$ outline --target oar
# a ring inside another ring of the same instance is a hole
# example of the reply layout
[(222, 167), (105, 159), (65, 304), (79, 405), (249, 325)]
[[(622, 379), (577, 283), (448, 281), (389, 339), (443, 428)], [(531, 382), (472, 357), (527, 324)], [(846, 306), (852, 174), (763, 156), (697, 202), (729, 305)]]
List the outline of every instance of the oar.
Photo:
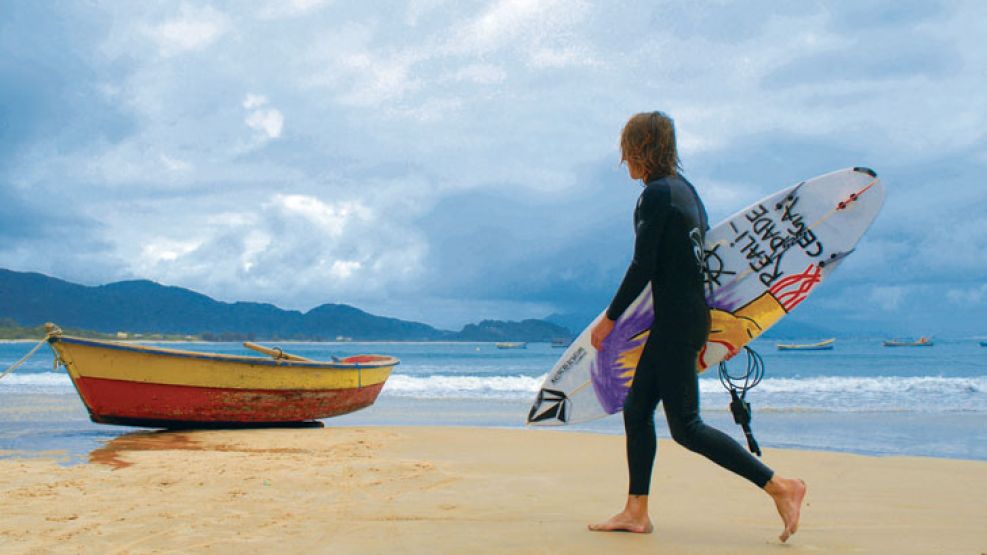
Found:
[(286, 353), (279, 348), (271, 348), (250, 342), (244, 342), (243, 346), (253, 350), (270, 356), (277, 360), (285, 360), (301, 362), (313, 362), (311, 359)]

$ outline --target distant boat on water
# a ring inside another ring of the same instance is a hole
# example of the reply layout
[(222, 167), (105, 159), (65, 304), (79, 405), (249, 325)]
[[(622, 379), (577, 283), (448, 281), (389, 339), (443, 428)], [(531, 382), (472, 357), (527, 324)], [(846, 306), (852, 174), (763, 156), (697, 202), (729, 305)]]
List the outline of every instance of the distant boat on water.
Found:
[(527, 342), (498, 342), (495, 346), (499, 349), (527, 349)]
[(980, 341), (979, 343), (981, 347), (987, 347), (987, 341)]
[(917, 341), (896, 339), (886, 340), (882, 343), (886, 347), (898, 347), (905, 346), (920, 347), (933, 346), (934, 344), (933, 340), (927, 337), (920, 337)]
[(556, 348), (566, 348), (571, 345), (572, 341), (570, 338), (554, 338), (551, 343), (551, 347)]
[(776, 346), (778, 350), (831, 350), (834, 348), (835, 338), (831, 338), (816, 343), (806, 344), (777, 344)]

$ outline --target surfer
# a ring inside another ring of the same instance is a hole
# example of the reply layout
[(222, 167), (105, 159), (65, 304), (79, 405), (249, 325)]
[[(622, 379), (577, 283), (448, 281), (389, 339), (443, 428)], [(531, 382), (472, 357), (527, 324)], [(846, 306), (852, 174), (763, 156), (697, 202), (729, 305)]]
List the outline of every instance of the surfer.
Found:
[(680, 174), (673, 120), (661, 112), (635, 114), (626, 124), (621, 135), (621, 155), (632, 180), (641, 180), (645, 186), (634, 211), (635, 241), (633, 258), (606, 314), (592, 330), (592, 345), (599, 350), (613, 329), (615, 322), (650, 281), (656, 316), (623, 407), (629, 475), (629, 493), (624, 510), (607, 521), (589, 526), (590, 530), (650, 533), (653, 529), (648, 510), (648, 498), (656, 448), (654, 415), (658, 402), (662, 402), (673, 440), (754, 483), (772, 498), (785, 526), (779, 538), (784, 543), (798, 528), (800, 511), (807, 487), (801, 480), (780, 477), (727, 435), (705, 424), (700, 417), (696, 361), (710, 331), (709, 309), (705, 301), (703, 269), (704, 237), (708, 227), (705, 207), (692, 185)]

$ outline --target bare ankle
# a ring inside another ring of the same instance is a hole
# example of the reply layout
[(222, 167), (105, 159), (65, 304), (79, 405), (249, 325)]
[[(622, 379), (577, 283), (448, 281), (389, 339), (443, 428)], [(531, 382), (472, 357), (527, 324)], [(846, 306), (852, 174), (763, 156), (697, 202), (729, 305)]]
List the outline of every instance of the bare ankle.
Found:
[(648, 495), (637, 495), (629, 494), (625, 506), (624, 513), (631, 515), (648, 517)]
[(794, 480), (789, 479), (774, 475), (762, 489), (772, 497), (776, 497), (783, 496), (789, 493), (792, 489), (791, 484)]

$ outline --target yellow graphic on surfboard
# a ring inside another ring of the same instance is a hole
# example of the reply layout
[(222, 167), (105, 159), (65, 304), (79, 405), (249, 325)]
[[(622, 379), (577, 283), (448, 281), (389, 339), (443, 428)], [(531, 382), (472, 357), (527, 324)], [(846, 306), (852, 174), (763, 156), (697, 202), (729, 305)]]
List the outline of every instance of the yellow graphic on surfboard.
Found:
[[(732, 312), (714, 308), (710, 310), (711, 322), (709, 338), (697, 357), (697, 372), (704, 372), (714, 363), (737, 354), (743, 347), (779, 320), (804, 300), (811, 290), (821, 279), (821, 270), (811, 263), (802, 273), (786, 277), (761, 295)], [(650, 331), (646, 330), (631, 339), (631, 348), (621, 352), (617, 355), (616, 367), (620, 369), (619, 378), (628, 389), (631, 384)]]
[(821, 269), (811, 263), (804, 272), (784, 278), (763, 294), (731, 313), (720, 309), (710, 309), (711, 323), (709, 338), (697, 358), (697, 368), (699, 372), (705, 371), (714, 363), (737, 354), (741, 348), (779, 320), (804, 300), (811, 290), (821, 279)]

